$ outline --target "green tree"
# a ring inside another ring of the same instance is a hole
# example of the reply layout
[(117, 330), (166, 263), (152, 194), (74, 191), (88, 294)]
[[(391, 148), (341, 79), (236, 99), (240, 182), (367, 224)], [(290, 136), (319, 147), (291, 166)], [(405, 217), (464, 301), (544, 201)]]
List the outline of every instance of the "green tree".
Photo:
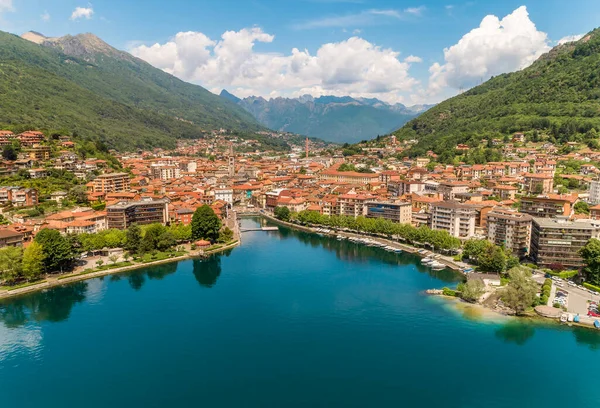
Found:
[(23, 253), (22, 248), (10, 246), (0, 249), (0, 276), (6, 283), (12, 283), (19, 279), (22, 275), (22, 259)]
[(217, 240), (222, 223), (218, 216), (216, 215), (211, 207), (207, 205), (204, 205), (196, 209), (193, 216), (191, 225), (192, 229), (192, 240), (205, 239), (213, 242)]
[(173, 235), (176, 241), (180, 242), (189, 241), (191, 238), (191, 225), (184, 225), (179, 223), (177, 224), (173, 224), (169, 226), (169, 230)]
[(136, 224), (132, 224), (134, 225), (129, 226), (126, 232), (125, 247), (127, 250), (135, 254), (139, 251), (141, 246), (142, 235), (141, 228)]
[(6, 160), (8, 160), (13, 161), (17, 159), (17, 152), (13, 146), (11, 145), (5, 145), (2, 151), (2, 157)]
[(67, 198), (72, 201), (78, 204), (83, 204), (87, 205), (89, 202), (87, 193), (87, 189), (85, 185), (78, 185), (73, 187), (68, 191)]
[(226, 226), (222, 228), (219, 234), (218, 242), (222, 243), (226, 243), (232, 240), (233, 238), (233, 231), (229, 228)]
[(508, 272), (510, 280), (503, 295), (503, 300), (507, 306), (513, 310), (517, 316), (521, 314), (534, 304), (536, 300), (538, 289), (538, 285), (531, 277), (531, 273), (528, 268), (517, 267), (512, 269)]
[(600, 285), (600, 240), (594, 238), (589, 240), (587, 244), (580, 250), (580, 254), (585, 262), (586, 265), (583, 271), (588, 282), (596, 285)]
[(478, 261), (480, 256), (484, 254), (493, 245), (490, 241), (483, 239), (470, 239), (465, 242), (463, 249), (463, 257), (465, 257)]
[(461, 298), (467, 301), (472, 302), (476, 301), (484, 294), (485, 290), (485, 285), (481, 279), (470, 279), (464, 284), (460, 286)]
[(590, 212), (589, 204), (583, 201), (578, 201), (574, 206), (574, 210), (576, 214), (589, 214)]
[(276, 206), (274, 210), (274, 216), (278, 219), (284, 221), (289, 221), (291, 213), (288, 207), (282, 206)]
[(160, 245), (160, 241), (162, 237), (166, 231), (166, 227), (160, 224), (152, 224), (145, 227), (145, 229), (140, 248), (143, 253), (149, 252), (158, 249)]
[(22, 263), (23, 275), (28, 281), (33, 281), (37, 279), (42, 275), (44, 268), (44, 261), (45, 257), (44, 252), (42, 246), (38, 243), (34, 241), (24, 250), (23, 255)]
[(117, 255), (111, 255), (110, 257), (109, 255), (109, 260), (114, 264), (116, 264), (119, 258)]
[(46, 272), (52, 272), (61, 271), (71, 266), (75, 256), (73, 248), (70, 242), (57, 231), (49, 229), (43, 229), (38, 232), (35, 238), (35, 242), (39, 243), (42, 246), (44, 254), (44, 263)]
[(505, 271), (507, 266), (507, 257), (505, 251), (500, 247), (492, 245), (479, 257), (479, 264), (480, 268), (484, 271), (497, 273), (501, 273)]

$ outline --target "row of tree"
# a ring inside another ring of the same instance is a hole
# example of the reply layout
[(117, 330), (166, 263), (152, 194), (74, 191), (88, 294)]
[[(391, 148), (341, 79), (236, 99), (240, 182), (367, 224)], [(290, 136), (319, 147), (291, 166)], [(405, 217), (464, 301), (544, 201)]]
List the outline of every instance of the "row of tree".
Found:
[(316, 225), (339, 229), (347, 229), (360, 232), (385, 235), (391, 237), (395, 237), (408, 243), (415, 244), (419, 243), (432, 245), (436, 248), (449, 250), (459, 248), (461, 244), (460, 240), (452, 236), (447, 231), (435, 230), (422, 226), (417, 228), (409, 224), (402, 224), (381, 218), (369, 218), (362, 216), (355, 217), (349, 216), (327, 216), (315, 211), (303, 211), (295, 213), (283, 210), (284, 206), (275, 209), (274, 215), (278, 218), (284, 220), (289, 219), (304, 225)]
[(62, 272), (71, 269), (76, 259), (84, 252), (96, 252), (106, 248), (123, 248), (131, 254), (140, 255), (155, 251), (166, 251), (181, 243), (199, 239), (205, 239), (214, 242), (229, 242), (233, 237), (233, 232), (227, 227), (222, 228), (222, 223), (211, 207), (205, 205), (198, 208), (194, 214), (191, 225), (174, 224), (169, 226), (165, 226), (161, 224), (153, 224), (141, 226), (135, 224), (124, 230), (110, 229), (91, 234), (67, 235), (61, 235), (57, 230), (45, 229), (38, 232), (33, 242), (24, 250), (19, 247), (8, 247), (0, 249), (0, 281), (11, 283), (21, 280), (33, 281), (39, 278), (42, 274)]
[(504, 248), (496, 245), (485, 239), (470, 239), (464, 243), (462, 255), (463, 259), (467, 258), (476, 263), (481, 271), (485, 272), (502, 273), (509, 269), (519, 265), (519, 259)]

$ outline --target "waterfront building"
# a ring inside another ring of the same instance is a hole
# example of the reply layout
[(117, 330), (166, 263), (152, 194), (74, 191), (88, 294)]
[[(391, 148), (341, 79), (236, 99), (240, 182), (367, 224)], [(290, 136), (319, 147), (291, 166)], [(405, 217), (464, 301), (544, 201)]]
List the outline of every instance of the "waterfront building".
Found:
[(409, 202), (390, 202), (368, 201), (365, 206), (366, 211), (365, 215), (369, 218), (381, 218), (398, 223), (407, 224), (411, 224), (412, 212), (412, 204)]
[(168, 207), (169, 203), (166, 199), (153, 200), (149, 199), (144, 199), (140, 201), (126, 202), (121, 202), (117, 204), (106, 207), (107, 217), (107, 222), (108, 228), (125, 229), (134, 224), (143, 225), (157, 223), (166, 224), (169, 219), (169, 211)]
[(461, 204), (455, 201), (444, 201), (431, 204), (431, 225), (432, 229), (448, 231), (450, 235), (459, 238), (469, 238), (475, 235), (475, 231), (477, 212), (472, 206), (465, 204)]
[(503, 246), (510, 251), (512, 254), (521, 258), (529, 254), (532, 224), (532, 218), (530, 215), (504, 209), (497, 208), (487, 213), (487, 239), (498, 246)]
[(531, 242), (531, 256), (536, 263), (541, 266), (548, 266), (554, 264), (558, 264), (565, 268), (576, 269), (580, 268), (584, 266), (584, 262), (579, 253), (579, 250), (586, 245), (591, 238), (597, 238), (600, 234), (600, 224), (590, 220), (584, 220), (570, 221), (565, 217), (551, 219), (545, 218), (533, 218)]

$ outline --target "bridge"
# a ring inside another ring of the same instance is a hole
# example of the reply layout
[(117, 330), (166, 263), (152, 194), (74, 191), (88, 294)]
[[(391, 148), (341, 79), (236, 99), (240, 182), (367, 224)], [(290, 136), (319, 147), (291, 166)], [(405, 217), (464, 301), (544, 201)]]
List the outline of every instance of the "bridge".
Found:
[(260, 231), (277, 231), (278, 229), (278, 227), (258, 227), (254, 228), (246, 228), (240, 229), (240, 232)]

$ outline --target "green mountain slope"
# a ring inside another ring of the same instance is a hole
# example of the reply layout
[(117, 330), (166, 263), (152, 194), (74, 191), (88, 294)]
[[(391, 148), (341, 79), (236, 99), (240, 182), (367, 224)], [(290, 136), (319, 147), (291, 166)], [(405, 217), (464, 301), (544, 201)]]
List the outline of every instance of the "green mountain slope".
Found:
[(596, 132), (600, 131), (600, 30), (596, 29), (577, 42), (560, 45), (541, 57), (529, 67), (518, 72), (498, 76), (460, 95), (445, 101), (410, 122), (393, 134), (402, 139), (415, 139), (419, 141), (411, 150), (411, 155), (421, 154), (430, 149), (445, 156), (452, 156), (457, 143), (477, 144), (482, 138), (506, 136), (522, 130), (535, 138), (548, 136), (551, 141), (559, 143), (578, 140), (593, 144), (597, 143)]
[(0, 124), (11, 127), (20, 125), (76, 133), (83, 137), (103, 140), (111, 147), (126, 149), (158, 146), (171, 147), (179, 137), (193, 138), (202, 136), (202, 132), (222, 127), (236, 130), (251, 131), (263, 129), (250, 114), (235, 104), (209, 92), (202, 87), (186, 83), (126, 53), (116, 50), (91, 34), (49, 40), (39, 36), (40, 45), (6, 33), (0, 32)]

